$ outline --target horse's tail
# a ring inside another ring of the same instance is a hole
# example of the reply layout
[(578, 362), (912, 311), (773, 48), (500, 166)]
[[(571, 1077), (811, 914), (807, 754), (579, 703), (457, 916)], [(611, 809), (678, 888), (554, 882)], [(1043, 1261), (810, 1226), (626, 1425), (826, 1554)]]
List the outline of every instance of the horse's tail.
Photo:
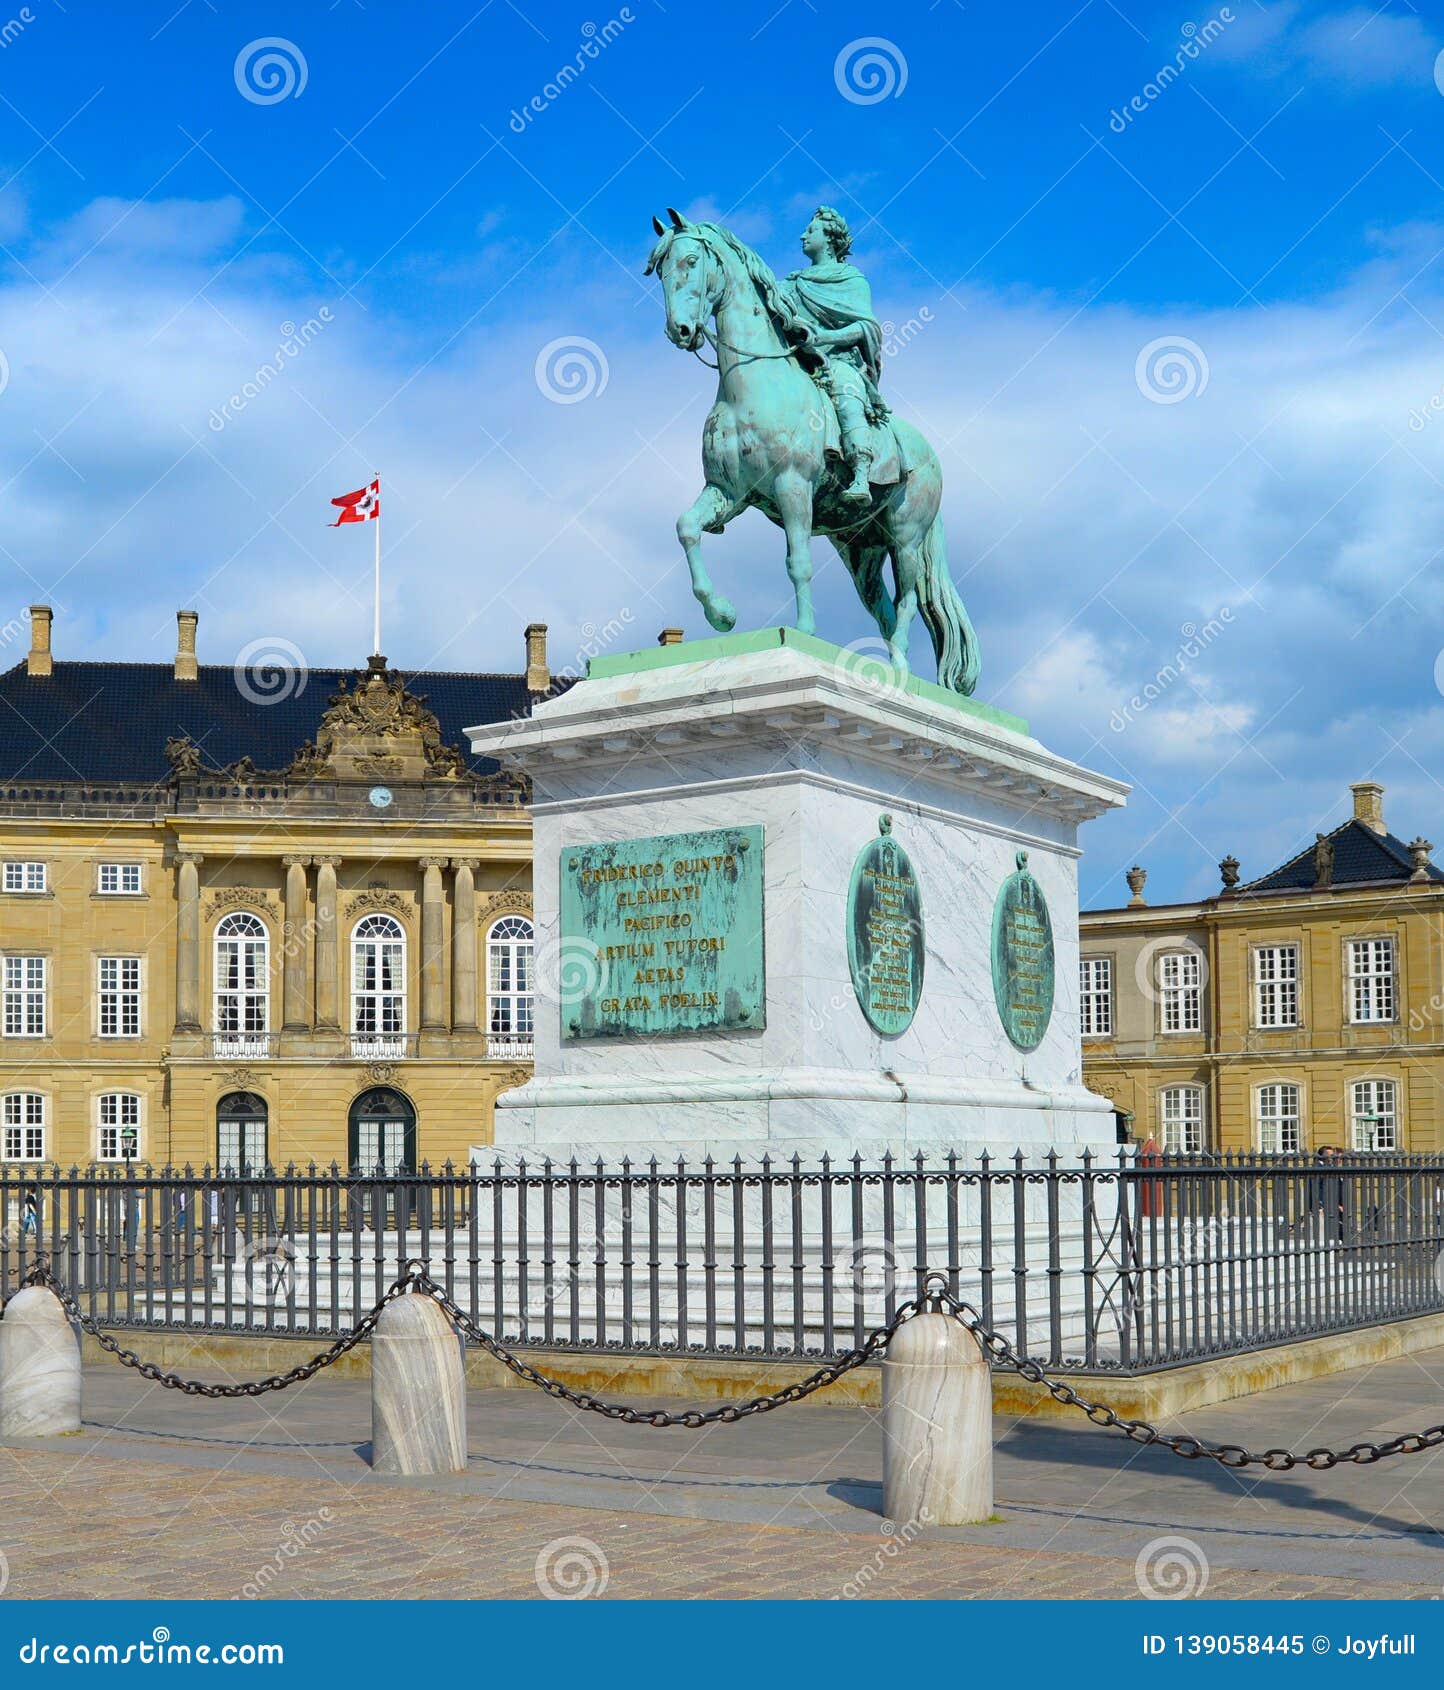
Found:
[(921, 545), (922, 566), (918, 588), (920, 611), (933, 643), (936, 660), (938, 685), (969, 697), (975, 691), (981, 669), (976, 634), (947, 567), (942, 514), (935, 516)]

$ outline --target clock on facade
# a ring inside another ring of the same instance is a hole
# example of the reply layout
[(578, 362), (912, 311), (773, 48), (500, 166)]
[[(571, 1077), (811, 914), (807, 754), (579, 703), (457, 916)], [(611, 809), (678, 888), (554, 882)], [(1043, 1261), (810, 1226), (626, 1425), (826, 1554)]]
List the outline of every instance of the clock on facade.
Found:
[(393, 800), (393, 795), (390, 789), (384, 786), (379, 785), (370, 789), (369, 800), (372, 806), (381, 809), (390, 806)]

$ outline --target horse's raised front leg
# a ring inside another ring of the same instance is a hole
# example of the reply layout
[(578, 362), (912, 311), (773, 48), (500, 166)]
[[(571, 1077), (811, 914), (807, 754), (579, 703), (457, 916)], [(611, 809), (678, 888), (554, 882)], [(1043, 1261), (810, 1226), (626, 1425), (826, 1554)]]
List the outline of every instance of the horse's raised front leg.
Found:
[(773, 496), (786, 538), (786, 567), (795, 592), (796, 602), (795, 625), (800, 632), (811, 634), (816, 630), (811, 586), (812, 563), (810, 546), (813, 522), (813, 492), (811, 484), (796, 470), (788, 470), (778, 475), (774, 481)]
[(676, 522), (677, 535), (687, 559), (694, 594), (702, 606), (709, 625), (724, 633), (735, 627), (736, 610), (728, 599), (714, 590), (702, 558), (701, 538), (704, 528), (722, 521), (731, 508), (731, 502), (721, 488), (708, 484)]

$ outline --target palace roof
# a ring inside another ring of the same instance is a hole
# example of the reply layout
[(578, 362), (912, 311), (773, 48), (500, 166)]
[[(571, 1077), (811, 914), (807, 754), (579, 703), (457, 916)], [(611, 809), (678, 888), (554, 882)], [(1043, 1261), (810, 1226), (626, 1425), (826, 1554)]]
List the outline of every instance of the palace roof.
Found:
[[(176, 679), (172, 664), (56, 660), (49, 675), (31, 675), (24, 661), (0, 675), (0, 781), (165, 781), (173, 774), (168, 742), (191, 741), (208, 767), (223, 770), (246, 758), (260, 770), (284, 770), (304, 745), (315, 742), (333, 697), (365, 675), (365, 669), (235, 669), (228, 665), (198, 665), (195, 680)], [(533, 701), (524, 674), (405, 673), (405, 690), (436, 717), (442, 746), (458, 748), (464, 766), (481, 776), (496, 772), (494, 760), (471, 757), (464, 727), (528, 715)]]
[[(1415, 867), (1409, 847), (1392, 833), (1378, 831), (1366, 822), (1353, 817), (1324, 837), (1333, 847), (1333, 885), (1338, 886), (1409, 882)], [(1313, 889), (1317, 885), (1316, 844), (1312, 844), (1267, 875), (1237, 888), (1239, 894), (1249, 894)], [(1430, 862), (1425, 866), (1428, 879), (1435, 882), (1444, 881), (1444, 871)]]

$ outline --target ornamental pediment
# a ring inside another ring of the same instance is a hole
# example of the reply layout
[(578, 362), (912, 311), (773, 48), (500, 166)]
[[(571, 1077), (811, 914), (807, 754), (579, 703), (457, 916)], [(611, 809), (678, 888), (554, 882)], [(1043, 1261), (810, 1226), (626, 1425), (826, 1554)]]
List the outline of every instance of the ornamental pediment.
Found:
[(317, 732), (315, 746), (303, 748), (308, 773), (358, 779), (423, 780), (427, 778), (458, 778), (464, 771), (457, 749), (444, 745), (439, 720), (426, 706), (424, 697), (409, 692), (401, 675), (387, 668), (383, 659), (373, 656), (366, 671), (349, 684), (343, 681), (331, 700)]

